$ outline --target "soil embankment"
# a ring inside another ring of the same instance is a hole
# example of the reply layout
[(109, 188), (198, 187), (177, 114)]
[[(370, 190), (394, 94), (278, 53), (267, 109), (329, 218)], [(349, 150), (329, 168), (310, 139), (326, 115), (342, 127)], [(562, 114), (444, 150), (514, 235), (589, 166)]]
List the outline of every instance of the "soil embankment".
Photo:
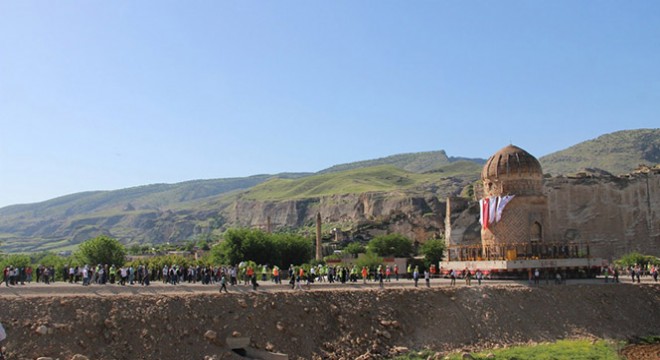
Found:
[(3, 297), (0, 318), (9, 335), (4, 344), (10, 359), (34, 359), (43, 356), (68, 360), (76, 353), (92, 359), (239, 359), (225, 346), (224, 339), (232, 336), (250, 336), (253, 347), (289, 354), (290, 359), (355, 359), (368, 353), (364, 358), (380, 358), (407, 349), (429, 348), (441, 351), (465, 348), (490, 348), (508, 344), (544, 341), (583, 336), (620, 339), (660, 334), (660, 285), (620, 285), (613, 286), (595, 285), (551, 286), (537, 288), (497, 285), (478, 287), (349, 291), (348, 290), (235, 294), (126, 295), (59, 297)]

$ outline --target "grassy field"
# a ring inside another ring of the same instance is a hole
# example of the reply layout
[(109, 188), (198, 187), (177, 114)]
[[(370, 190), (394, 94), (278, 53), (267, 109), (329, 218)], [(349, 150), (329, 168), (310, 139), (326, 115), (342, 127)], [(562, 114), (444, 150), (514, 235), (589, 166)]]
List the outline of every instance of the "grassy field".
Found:
[(456, 162), (440, 168), (430, 173), (421, 174), (408, 172), (390, 165), (379, 166), (311, 176), (299, 179), (272, 179), (256, 186), (245, 193), (242, 198), (263, 201), (272, 201), (309, 198), (324, 196), (350, 194), (358, 194), (368, 192), (391, 192), (411, 190), (429, 183), (441, 183), (443, 178), (456, 177), (468, 177), (477, 179), (481, 165), (467, 162)]
[[(584, 340), (560, 340), (555, 343), (541, 344), (529, 346), (520, 346), (476, 353), (471, 354), (474, 359), (521, 360), (622, 360), (618, 353), (625, 343), (612, 341), (600, 340), (593, 342), (590, 340), (586, 339)], [(433, 356), (434, 352), (424, 351), (420, 352), (414, 352), (394, 358), (396, 360), (425, 360), (429, 356)], [(453, 360), (457, 360), (462, 359), (462, 353), (449, 354), (448, 359)]]

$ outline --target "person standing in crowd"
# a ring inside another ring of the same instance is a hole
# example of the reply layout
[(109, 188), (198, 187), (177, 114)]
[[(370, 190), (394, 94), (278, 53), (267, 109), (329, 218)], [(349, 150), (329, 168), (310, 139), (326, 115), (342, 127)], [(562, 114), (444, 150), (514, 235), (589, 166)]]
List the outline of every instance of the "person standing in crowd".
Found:
[(615, 266), (613, 270), (613, 280), (615, 283), (619, 283), (619, 272), (618, 267)]
[(248, 265), (245, 273), (247, 277), (246, 278), (246, 284), (250, 283), (255, 275), (254, 272), (254, 270), (251, 265)]
[(50, 284), (50, 269), (47, 267), (45, 267), (43, 273), (43, 280), (45, 284)]
[(304, 270), (301, 265), (295, 281), (296, 285), (296, 289), (303, 290), (302, 286), (302, 282), (304, 274)]
[(115, 283), (117, 270), (115, 265), (113, 263), (109, 269), (110, 281), (111, 284), (113, 284)]
[(32, 278), (33, 270), (31, 266), (28, 266), (26, 269), (26, 271), (27, 283), (30, 284), (32, 280)]
[(424, 276), (427, 289), (428, 288), (430, 287), (430, 272), (428, 270), (424, 270)]
[(250, 280), (254, 291), (256, 291), (259, 284), (257, 282), (257, 277), (253, 274), (254, 275), (250, 277)]
[(169, 269), (168, 265), (164, 265), (162, 269), (162, 273), (163, 283), (169, 283)]
[(450, 285), (453, 286), (456, 284), (456, 274), (454, 270), (452, 269), (451, 268), (450, 275)]
[(236, 266), (232, 266), (230, 270), (230, 283), (232, 286), (237, 285), (238, 280), (237, 279), (237, 270)]
[(316, 276), (316, 268), (313, 266), (311, 266), (309, 273), (307, 277), (307, 283), (309, 289), (310, 284), (315, 282)]
[(266, 280), (267, 282), (268, 265), (263, 265), (262, 270), (261, 277), (261, 281), (265, 282)]
[(482, 272), (478, 269), (476, 271), (476, 278), (478, 282), (478, 285), (481, 285), (481, 283), (483, 276)]
[(225, 273), (223, 272), (220, 279), (220, 284), (221, 286), (219, 290), (220, 294), (223, 290), (227, 293), (228, 293), (228, 290), (226, 286), (227, 281)]
[(415, 267), (412, 274), (414, 282), (414, 286), (416, 287), (418, 286), (419, 274), (419, 270), (418, 266), (415, 266)]
[(540, 273), (538, 268), (534, 270), (534, 284), (537, 286), (539, 286), (540, 282)]
[(125, 286), (128, 276), (128, 271), (126, 267), (124, 266), (123, 265), (120, 269), (120, 285)]
[(145, 265), (142, 270), (143, 270), (143, 273), (142, 280), (141, 284), (145, 286), (149, 286), (150, 284), (150, 273), (147, 265)]

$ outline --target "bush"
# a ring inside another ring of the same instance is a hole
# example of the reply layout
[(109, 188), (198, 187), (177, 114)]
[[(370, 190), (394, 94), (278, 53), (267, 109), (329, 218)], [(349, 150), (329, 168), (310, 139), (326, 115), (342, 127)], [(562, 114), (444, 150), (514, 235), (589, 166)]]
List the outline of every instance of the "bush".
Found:
[(649, 265), (660, 265), (660, 259), (653, 256), (646, 255), (636, 252), (632, 252), (622, 256), (620, 259), (615, 261), (616, 264), (623, 267), (628, 267), (638, 265), (642, 267), (645, 267)]
[(228, 264), (237, 264), (242, 261), (249, 260), (259, 264), (277, 265), (281, 268), (288, 268), (290, 264), (299, 264), (308, 262), (311, 258), (312, 252), (312, 244), (310, 240), (304, 237), (290, 233), (269, 234), (260, 230), (238, 229), (230, 229), (225, 234), (223, 242), (219, 245), (214, 246), (211, 250), (211, 260), (217, 263)]
[(387, 235), (375, 236), (368, 244), (368, 249), (373, 252), (382, 257), (390, 256), (399, 257), (409, 257), (413, 252), (413, 244), (411, 240), (404, 236), (399, 234), (391, 234)]
[(444, 255), (445, 248), (445, 244), (444, 240), (436, 239), (428, 240), (421, 246), (421, 252), (424, 256), (424, 263), (427, 268), (432, 264), (438, 265), (438, 264), (442, 259)]
[(77, 256), (87, 264), (103, 264), (119, 266), (124, 266), (126, 251), (123, 245), (117, 240), (104, 235), (102, 235), (95, 238), (93, 238), (82, 243), (78, 249)]
[(352, 242), (347, 245), (343, 250), (343, 252), (356, 256), (361, 253), (366, 253), (366, 250), (364, 246), (358, 242)]
[(368, 251), (364, 256), (358, 258), (355, 264), (359, 269), (366, 266), (369, 269), (373, 269), (378, 267), (378, 266), (383, 264), (383, 259), (376, 254), (372, 252)]

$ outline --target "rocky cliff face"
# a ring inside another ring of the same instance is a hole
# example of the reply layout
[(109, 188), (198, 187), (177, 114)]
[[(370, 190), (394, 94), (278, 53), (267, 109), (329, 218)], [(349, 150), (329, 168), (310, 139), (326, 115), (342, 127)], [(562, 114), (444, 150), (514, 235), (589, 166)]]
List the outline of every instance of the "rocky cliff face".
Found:
[(660, 174), (649, 173), (633, 175), (629, 177), (571, 178), (552, 178), (545, 181), (545, 192), (548, 196), (550, 223), (550, 236), (555, 239), (584, 242), (590, 244), (594, 256), (610, 258), (632, 251), (637, 251), (648, 254), (660, 255)]
[(356, 236), (365, 228), (370, 228), (365, 233), (372, 235), (395, 232), (407, 236), (415, 241), (422, 241), (437, 236), (443, 232), (444, 211), (446, 203), (438, 200), (436, 196), (423, 197), (401, 193), (366, 193), (362, 194), (336, 195), (319, 198), (278, 202), (236, 201), (227, 217), (234, 225), (252, 227), (265, 227), (270, 216), (270, 223), (273, 228), (296, 228), (314, 225), (316, 214), (320, 212), (324, 224), (329, 224), (344, 231), (350, 230)]

